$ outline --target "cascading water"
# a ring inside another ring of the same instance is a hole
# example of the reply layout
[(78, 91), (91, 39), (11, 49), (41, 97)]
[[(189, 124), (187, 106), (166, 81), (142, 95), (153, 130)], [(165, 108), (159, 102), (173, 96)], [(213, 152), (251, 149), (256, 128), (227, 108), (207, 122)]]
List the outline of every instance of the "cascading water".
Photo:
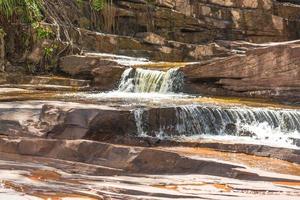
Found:
[(118, 89), (118, 91), (122, 92), (143, 93), (160, 93), (177, 92), (181, 92), (183, 87), (183, 74), (176, 69), (171, 69), (166, 72), (156, 70), (136, 69), (130, 68), (125, 70), (122, 76)]
[(232, 140), (232, 136), (240, 142), (246, 138), (251, 139), (251, 143), (254, 141), (264, 141), (266, 144), (277, 143), (281, 145), (290, 145), (297, 142), (300, 144), (300, 110), (277, 109), (242, 107), (223, 107), (214, 105), (198, 104), (180, 105), (187, 99), (192, 102), (194, 97), (178, 93), (183, 91), (183, 75), (181, 71), (176, 69), (171, 69), (165, 72), (163, 71), (130, 68), (124, 71), (117, 90), (106, 93), (89, 94), (89, 97), (99, 99), (119, 102), (128, 106), (138, 106), (139, 108), (133, 109), (138, 135), (143, 136), (178, 138), (193, 139), (208, 137), (215, 139), (219, 138)]
[[(139, 118), (136, 117), (138, 130), (143, 130), (143, 135), (155, 136), (174, 137), (178, 138), (178, 136), (183, 137), (208, 136), (216, 138), (222, 136), (224, 140), (224, 136), (228, 138), (232, 136), (240, 138), (251, 138), (258, 141), (268, 141), (284, 143), (288, 145), (293, 144), (295, 140), (300, 138), (300, 111), (288, 110), (275, 110), (263, 108), (226, 108), (214, 106), (189, 105), (172, 108), (155, 108), (159, 112), (154, 112), (150, 110), (139, 111)], [(159, 120), (168, 118), (171, 120)]]
[(300, 132), (300, 112), (289, 110), (275, 110), (259, 108), (232, 108), (210, 107), (201, 107), (194, 105), (188, 106), (182, 106), (176, 109), (177, 113), (178, 124), (177, 129), (180, 134), (195, 134), (199, 133), (216, 135), (221, 134), (238, 134), (237, 132), (241, 131), (245, 128), (249, 127), (253, 125), (255, 126), (264, 123), (272, 129), (278, 129), (283, 133), (287, 133), (296, 131)]

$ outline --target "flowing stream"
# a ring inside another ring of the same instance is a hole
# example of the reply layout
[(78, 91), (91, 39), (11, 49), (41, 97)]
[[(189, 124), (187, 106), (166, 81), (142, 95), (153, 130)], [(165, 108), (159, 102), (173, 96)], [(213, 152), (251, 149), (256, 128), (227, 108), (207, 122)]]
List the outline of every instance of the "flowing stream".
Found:
[[(194, 138), (198, 136), (203, 137), (244, 140), (260, 141), (264, 143), (280, 144), (284, 146), (294, 145), (300, 141), (300, 111), (296, 110), (260, 108), (240, 107), (231, 107), (211, 106), (195, 104), (185, 105), (163, 106), (156, 108), (151, 109), (143, 108), (134, 110), (135, 117), (138, 135), (143, 136), (150, 136), (167, 138), (174, 137)], [(161, 93), (165, 94), (182, 92), (183, 88), (183, 75), (175, 69), (171, 69), (166, 72), (157, 71), (155, 70), (135, 69), (129, 68), (124, 72), (118, 88), (118, 92), (135, 93)]]
[[(197, 139), (205, 137), (214, 139), (231, 140), (235, 139), (240, 142), (244, 140), (252, 142), (260, 142), (271, 145), (289, 146), (294, 145), (300, 146), (300, 110), (294, 109), (259, 108), (243, 106), (219, 106), (212, 104), (206, 104), (193, 102), (193, 96), (185, 95), (183, 90), (184, 82), (184, 77), (182, 73), (176, 69), (171, 69), (165, 72), (164, 71), (130, 68), (124, 71), (117, 89), (108, 93), (95, 94), (93, 98), (104, 99), (111, 101), (116, 98), (123, 98), (121, 103), (133, 105), (133, 113), (135, 118), (137, 130), (136, 135), (165, 138), (172, 138)], [(181, 99), (188, 99), (190, 103), (182, 103)]]
[(300, 111), (284, 109), (279, 110), (264, 108), (254, 108), (234, 107), (230, 108), (215, 106), (193, 105), (188, 105), (173, 107), (168, 107), (156, 109), (138, 109), (134, 111), (138, 133), (141, 136), (149, 135), (147, 136), (166, 138), (198, 139), (202, 137), (214, 139), (236, 140), (241, 141), (258, 142), (268, 144), (285, 146), (289, 147), (295, 145), (300, 139)]

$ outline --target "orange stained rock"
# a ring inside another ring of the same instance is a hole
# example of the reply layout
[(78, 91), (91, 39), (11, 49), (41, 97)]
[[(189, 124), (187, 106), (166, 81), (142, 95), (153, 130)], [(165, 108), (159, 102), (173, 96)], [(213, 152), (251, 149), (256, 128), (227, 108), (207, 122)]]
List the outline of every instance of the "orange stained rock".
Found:
[(1, 182), (5, 188), (14, 190), (15, 191), (20, 192), (24, 192), (28, 190), (28, 188), (24, 186), (20, 185), (17, 184), (11, 181), (4, 180), (2, 181)]
[(188, 184), (172, 184), (166, 185), (168, 184), (161, 184), (153, 185), (151, 186), (156, 187), (161, 189), (178, 190), (178, 187), (185, 186), (205, 186), (210, 185), (223, 192), (231, 192), (233, 188), (227, 184), (219, 183), (190, 183)]
[(53, 171), (45, 170), (36, 170), (32, 172), (31, 171), (31, 175), (27, 177), (33, 180), (52, 180), (56, 181), (61, 179), (61, 174), (58, 173)]
[(228, 186), (230, 185), (224, 184), (220, 184), (217, 183), (213, 184), (214, 187), (220, 190), (225, 192), (229, 192), (232, 191), (232, 187)]
[(212, 149), (206, 148), (200, 148), (178, 147), (174, 147), (172, 148), (166, 148), (169, 150), (174, 151), (181, 154), (188, 155), (195, 155), (206, 158), (210, 158), (219, 160), (228, 161), (234, 163), (242, 164), (250, 167), (278, 173), (289, 174), (293, 175), (300, 176), (300, 164), (290, 163), (290, 162), (272, 158), (267, 157), (263, 157), (245, 154), (243, 153), (239, 153), (223, 152)]
[(246, 98), (237, 98), (219, 97), (200, 97), (198, 98), (186, 99), (186, 101), (190, 101), (200, 103), (208, 103), (224, 105), (243, 105), (253, 107), (264, 107), (279, 108), (284, 109), (282, 108), (291, 109), (300, 109), (300, 106), (292, 105), (287, 105), (276, 102), (274, 102), (267, 100), (263, 99), (259, 99), (255, 98), (256, 99)]
[[(40, 198), (44, 200), (61, 200), (67, 198), (76, 198), (76, 200), (98, 200), (103, 198), (95, 197), (91, 196), (93, 195), (83, 194), (73, 194), (60, 192), (50, 191), (41, 192), (39, 191), (35, 191), (35, 189), (28, 186), (19, 185), (11, 181), (7, 181), (6, 180), (2, 181), (2, 185), (3, 184), (5, 188), (14, 190), (15, 191), (27, 194), (31, 196), (39, 197)], [(52, 178), (57, 178), (56, 175), (52, 174), (51, 173)]]
[(273, 182), (273, 184), (277, 185), (292, 186), (300, 187), (300, 182), (293, 182), (283, 181), (279, 181), (277, 182)]
[(41, 181), (50, 181), (48, 180), (55, 181), (65, 182), (68, 183), (81, 184), (80, 181), (76, 180), (73, 180), (65, 178), (62, 177), (61, 174), (58, 173), (53, 171), (45, 170), (34, 170), (36, 171), (32, 171), (30, 175), (23, 175), (26, 176), (28, 178), (32, 179), (30, 180)]
[(77, 200), (99, 200), (100, 198), (91, 197), (83, 195), (76, 194), (60, 193), (46, 193), (36, 192), (32, 194), (32, 195), (40, 198), (44, 200), (62, 200), (66, 198), (70, 198), (69, 199), (73, 198)]
[(156, 184), (158, 185), (152, 185), (152, 187), (155, 187), (163, 189), (176, 190), (178, 189), (178, 186), (177, 185), (169, 184), (171, 185), (166, 185), (160, 184), (162, 185)]

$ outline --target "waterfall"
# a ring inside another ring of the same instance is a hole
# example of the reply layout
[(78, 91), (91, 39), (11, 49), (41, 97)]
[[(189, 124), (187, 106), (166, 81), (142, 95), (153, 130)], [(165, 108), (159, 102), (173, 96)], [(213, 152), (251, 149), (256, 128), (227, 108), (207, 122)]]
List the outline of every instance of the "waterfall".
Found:
[(130, 68), (125, 70), (121, 78), (120, 85), (119, 83), (118, 91), (122, 92), (143, 93), (159, 93), (178, 92), (182, 92), (183, 82), (183, 74), (176, 69), (171, 69), (166, 72), (156, 70), (136, 69)]
[(263, 108), (232, 108), (210, 107), (201, 107), (194, 105), (187, 106), (183, 106), (176, 108), (177, 113), (176, 116), (178, 122), (177, 125), (177, 129), (178, 133), (191, 135), (194, 134), (210, 134), (214, 135), (225, 134), (241, 134), (245, 131), (249, 131), (250, 127), (254, 126), (258, 126), (264, 124), (270, 128), (270, 129), (277, 130), (283, 133), (287, 133), (296, 131), (300, 133), (300, 112), (291, 110), (274, 110)]
[(137, 131), (139, 135), (139, 136), (143, 137), (148, 135), (147, 134), (144, 130), (143, 121), (143, 116), (144, 110), (142, 109), (136, 109), (135, 111), (134, 109), (134, 114), (137, 130)]
[[(206, 136), (214, 136), (215, 139), (219, 136), (232, 136), (242, 138), (251, 138), (257, 140), (271, 140), (277, 142), (282, 142), (293, 143), (292, 138), (300, 139), (300, 111), (296, 110), (281, 110), (262, 108), (240, 108), (236, 107), (228, 108), (216, 106), (193, 105), (189, 105), (173, 107), (157, 108), (151, 108), (147, 110), (143, 110), (143, 114), (139, 114), (138, 131), (138, 135), (146, 135), (155, 137), (163, 135), (165, 137), (183, 137)], [(139, 130), (144, 130), (140, 133)]]

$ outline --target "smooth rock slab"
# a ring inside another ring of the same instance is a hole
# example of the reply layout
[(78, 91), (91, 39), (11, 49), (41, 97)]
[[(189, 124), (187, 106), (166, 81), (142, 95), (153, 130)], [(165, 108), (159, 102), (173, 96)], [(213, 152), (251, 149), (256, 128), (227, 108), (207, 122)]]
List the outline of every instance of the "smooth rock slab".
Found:
[[(249, 199), (285, 199), (292, 200), (296, 199), (299, 194), (298, 189), (298, 182), (274, 182), (252, 181), (246, 181), (234, 179), (202, 175), (143, 175), (105, 176), (86, 175), (88, 169), (93, 172), (93, 166), (89, 165), (81, 165), (77, 163), (64, 162), (59, 160), (36, 158), (37, 157), (21, 156), (15, 157), (8, 154), (1, 154), (0, 168), (0, 174), (6, 174), (1, 179), (3, 184), (0, 188), (1, 193), (1, 197), (12, 199), (13, 198), (20, 199), (24, 197), (32, 199), (53, 198), (79, 198), (92, 200), (105, 198), (122, 199), (171, 199), (178, 198), (197, 199), (201, 198), (236, 199), (246, 198)], [(74, 172), (79, 169), (83, 170), (76, 174)], [(18, 188), (24, 188), (20, 192)]]
[(230, 95), (267, 98), (271, 97), (282, 100), (294, 101), (298, 102), (300, 95), (300, 41), (291, 41), (293, 42), (281, 43), (275, 43), (260, 45), (253, 44), (244, 54), (231, 56), (226, 58), (213, 61), (207, 63), (188, 65), (180, 69), (184, 72), (186, 79), (186, 89), (195, 92), (219, 95)]

